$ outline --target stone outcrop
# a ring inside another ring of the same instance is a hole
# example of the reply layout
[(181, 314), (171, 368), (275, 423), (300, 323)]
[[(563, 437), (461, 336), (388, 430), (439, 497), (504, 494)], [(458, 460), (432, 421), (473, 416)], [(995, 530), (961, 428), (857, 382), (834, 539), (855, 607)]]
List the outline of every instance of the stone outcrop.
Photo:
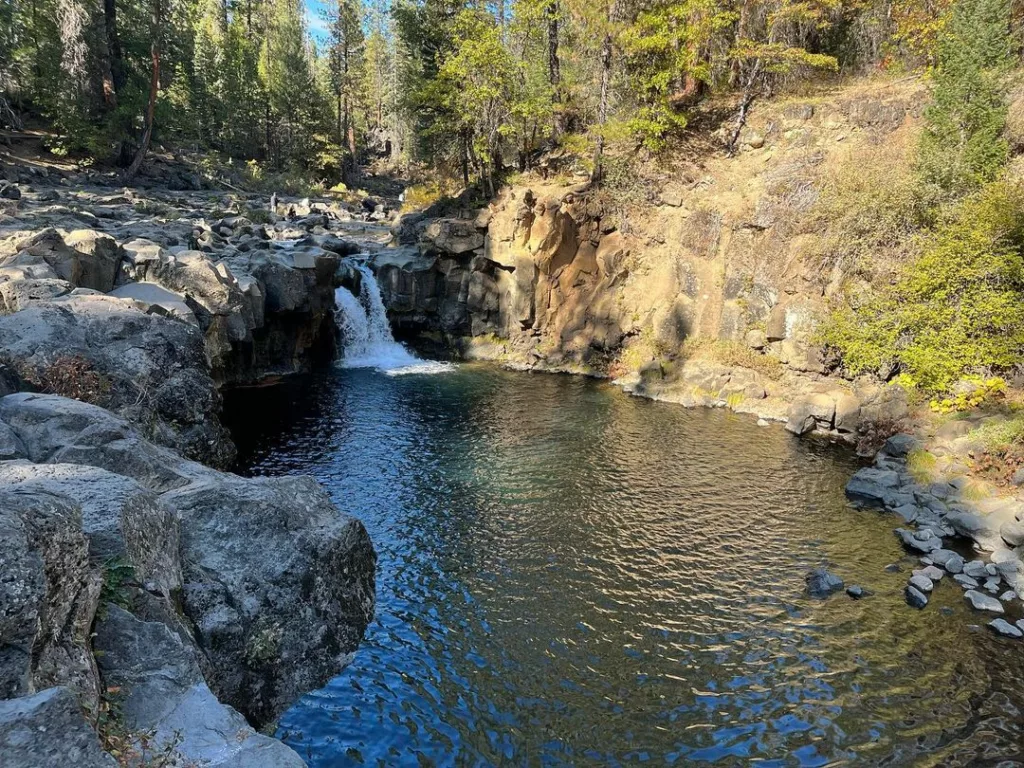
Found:
[(206, 766), (246, 766), (250, 768), (301, 768), (305, 764), (298, 755), (279, 741), (257, 733), (237, 711), (220, 703), (206, 684), (193, 648), (163, 623), (142, 621), (115, 605), (109, 605), (97, 626), (95, 644), (105, 684), (121, 690), (117, 702), (122, 725), (131, 732), (149, 734), (150, 748), (155, 754), (173, 750), (182, 764)]
[(66, 394), (94, 402), (131, 419), (147, 436), (190, 457), (217, 465), (226, 465), (234, 455), (230, 438), (219, 422), (221, 399), (211, 376), (202, 334), (192, 325), (141, 311), (129, 301), (98, 295), (73, 295), (37, 302), (12, 314), (0, 316), (0, 354), (30, 383), (41, 389)]
[(83, 716), (79, 700), (71, 690), (61, 687), (54, 687), (31, 695), (0, 701), (0, 764), (7, 768), (43, 768), (47, 766), (69, 765), (78, 768), (117, 768), (117, 760), (103, 751), (96, 733)]
[[(245, 479), (192, 462), (144, 438), (129, 422), (97, 406), (52, 395), (17, 393), (0, 398), (0, 439), (8, 451), (0, 471), (0, 698), (25, 697), (58, 685), (73, 691), (75, 706), (96, 715), (101, 690), (119, 690), (117, 705), (128, 733), (150, 733), (150, 745), (174, 751), (181, 765), (281, 767), (303, 765), (293, 751), (253, 730), (275, 719), (302, 695), (327, 683), (358, 645), (374, 612), (376, 556), (366, 531), (357, 520), (338, 511), (314, 480), (298, 477)], [(36, 719), (64, 717), (0, 701), (0, 756), (24, 766), (18, 744), (5, 744), (5, 707), (11, 708), (11, 733)], [(98, 610), (102, 583), (106, 600), (117, 601)], [(93, 624), (100, 664), (97, 670), (93, 652)]]
[(0, 662), (0, 698), (22, 697), (58, 685), (71, 687), (88, 710), (97, 714), (100, 689), (88, 638), (100, 595), (101, 573), (90, 565), (88, 542), (82, 531), (80, 506), (65, 497), (47, 492), (24, 493), (0, 484)]
[[(95, 406), (58, 397), (20, 393), (0, 399), (0, 419), (19, 441), (28, 460), (0, 465), (0, 487), (21, 498), (55, 498), (77, 519), (72, 526), (79, 539), (86, 568), (90, 546), (98, 556), (121, 553), (147, 595), (168, 598), (159, 604), (145, 600), (146, 615), (167, 617), (169, 599), (181, 600), (184, 624), (195, 637), (208, 679), (216, 693), (258, 725), (270, 721), (304, 693), (323, 684), (338, 670), (339, 660), (357, 646), (374, 612), (375, 552), (360, 521), (339, 512), (315, 482), (306, 478), (242, 479), (188, 461), (143, 439), (128, 423)], [(86, 546), (82, 530), (95, 541)]]

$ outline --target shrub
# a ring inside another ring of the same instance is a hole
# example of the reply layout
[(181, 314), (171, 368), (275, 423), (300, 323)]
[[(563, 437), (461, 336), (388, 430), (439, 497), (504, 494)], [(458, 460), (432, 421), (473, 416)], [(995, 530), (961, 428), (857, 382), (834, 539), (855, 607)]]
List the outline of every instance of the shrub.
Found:
[(1006, 390), (1006, 382), (1001, 378), (997, 377), (985, 378), (978, 376), (969, 376), (962, 382), (961, 390), (951, 397), (939, 400), (935, 399), (930, 402), (930, 407), (935, 413), (946, 414), (968, 411), (1004, 394)]
[(896, 284), (862, 303), (836, 311), (821, 328), (821, 341), (840, 352), (845, 368), (852, 374), (874, 371), (896, 364), (925, 392), (944, 392), (965, 373), (1009, 369), (1020, 361), (1024, 348), (1024, 190), (1017, 184), (996, 181), (965, 200), (935, 230), (922, 238), (919, 257), (907, 268)]

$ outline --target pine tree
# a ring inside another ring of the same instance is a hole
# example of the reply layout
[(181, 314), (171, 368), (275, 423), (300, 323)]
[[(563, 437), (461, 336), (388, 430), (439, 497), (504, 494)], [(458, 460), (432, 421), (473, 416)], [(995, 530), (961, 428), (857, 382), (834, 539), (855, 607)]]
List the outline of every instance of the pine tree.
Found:
[(351, 174), (355, 168), (357, 150), (354, 108), (358, 97), (358, 85), (363, 81), (365, 37), (363, 31), (364, 11), (360, 0), (337, 0), (336, 12), (331, 25), (329, 61), (331, 88), (336, 100), (336, 143), (345, 147), (347, 152), (345, 162), (346, 174)]
[(1008, 158), (1008, 145), (1002, 134), (1007, 112), (1004, 79), (1013, 62), (1010, 31), (1010, 0), (960, 0), (954, 7), (949, 21), (940, 41), (937, 65), (933, 75), (933, 100), (926, 112), (926, 125), (920, 148), (920, 164), (923, 177), (944, 193), (955, 195), (963, 194), (996, 177)]

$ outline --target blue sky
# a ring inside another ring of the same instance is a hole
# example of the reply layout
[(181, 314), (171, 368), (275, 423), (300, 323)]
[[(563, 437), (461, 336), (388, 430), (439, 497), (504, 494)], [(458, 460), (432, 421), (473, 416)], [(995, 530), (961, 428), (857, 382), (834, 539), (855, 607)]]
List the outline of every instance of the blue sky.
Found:
[(305, 0), (306, 18), (307, 27), (310, 33), (319, 45), (325, 41), (327, 36), (327, 22), (324, 17), (324, 11), (329, 5), (321, 0)]

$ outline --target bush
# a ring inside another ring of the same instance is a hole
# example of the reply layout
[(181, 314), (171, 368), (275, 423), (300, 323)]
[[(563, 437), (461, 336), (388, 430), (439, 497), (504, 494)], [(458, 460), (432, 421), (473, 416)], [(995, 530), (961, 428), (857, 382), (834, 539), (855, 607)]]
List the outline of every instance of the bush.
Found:
[(965, 373), (1009, 369), (1021, 360), (1024, 346), (1024, 189), (1020, 185), (996, 181), (962, 202), (933, 232), (921, 237), (919, 257), (907, 268), (895, 285), (858, 306), (847, 307), (832, 314), (821, 330), (821, 341), (840, 352), (845, 368), (852, 374), (876, 371), (897, 364), (914, 384), (926, 392), (944, 392)]

